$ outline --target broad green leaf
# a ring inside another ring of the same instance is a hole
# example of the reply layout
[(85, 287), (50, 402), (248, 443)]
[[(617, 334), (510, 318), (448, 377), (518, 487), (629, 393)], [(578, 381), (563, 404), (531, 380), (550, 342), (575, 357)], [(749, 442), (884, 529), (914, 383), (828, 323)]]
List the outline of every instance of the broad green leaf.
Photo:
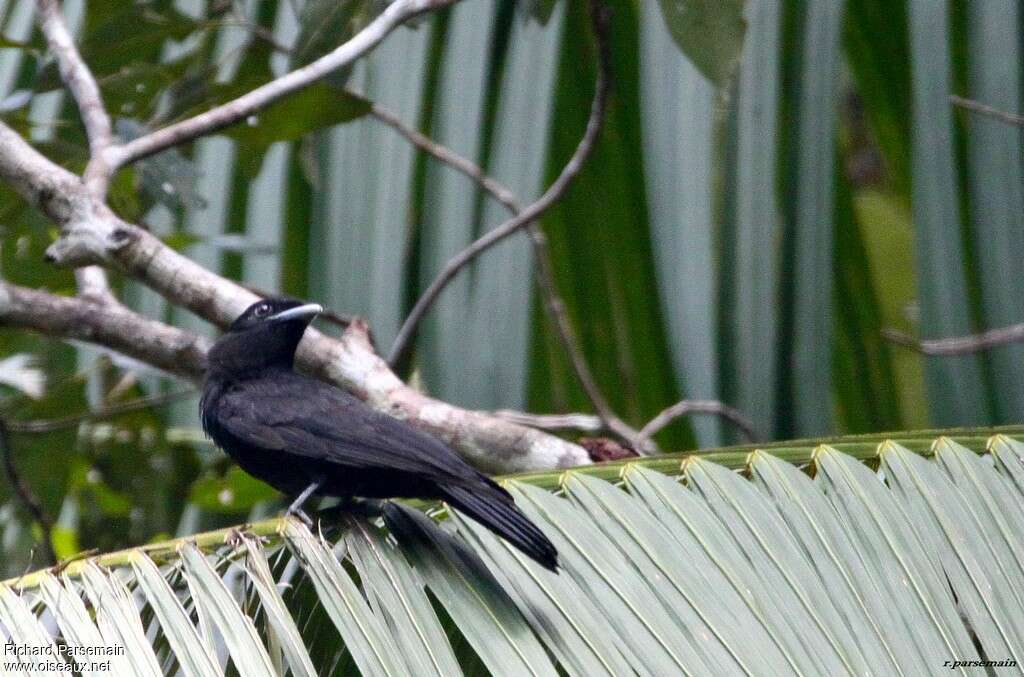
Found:
[(796, 119), (787, 140), (790, 145), (788, 186), (785, 198), (789, 204), (786, 215), (792, 238), (791, 259), (783, 264), (793, 271), (784, 278), (792, 315), (787, 323), (791, 328), (791, 354), (788, 358), (787, 384), (792, 400), (777, 405), (791, 408), (792, 425), (798, 434), (817, 435), (833, 430), (832, 376), (830, 347), (833, 336), (833, 256), (835, 219), (836, 126), (840, 65), (840, 35), (843, 0), (810, 0), (806, 5), (800, 41), (801, 49), (793, 75), (799, 82), (799, 96), (792, 99), (792, 107), (787, 113)]
[(730, 320), (730, 332), (724, 339), (733, 350), (732, 372), (722, 386), (737, 407), (750, 416), (761, 435), (771, 436), (775, 423), (775, 400), (778, 383), (778, 307), (779, 288), (778, 273), (781, 261), (780, 231), (782, 222), (777, 190), (779, 97), (782, 83), (780, 44), (782, 3), (777, 0), (758, 0), (750, 4), (750, 26), (739, 68), (736, 102), (736, 120), (735, 189), (734, 243), (735, 255), (731, 285), (733, 302), (723, 309)]
[(218, 677), (222, 674), (217, 664), (215, 656), (209, 644), (203, 641), (175, 593), (151, 559), (144, 554), (132, 560), (131, 566), (138, 586), (144, 593), (177, 660), (186, 677)]
[(623, 654), (613, 629), (604, 622), (598, 609), (570, 576), (545, 570), (513, 547), (476, 523), (456, 514), (452, 517), (458, 525), (459, 533), (474, 545), (492, 573), (497, 577), (535, 631), (566, 669), (581, 675), (620, 675), (630, 672), (630, 664)]
[(685, 642), (671, 616), (614, 544), (602, 535), (579, 508), (542, 490), (526, 485), (515, 484), (508, 487), (521, 510), (539, 526), (557, 547), (564, 574), (572, 577), (620, 636), (632, 638), (624, 648), (628, 662), (636, 669), (650, 675), (677, 674), (706, 674), (710, 668)]
[(263, 551), (251, 538), (243, 538), (246, 555), (245, 569), (257, 593), (276, 640), (287, 660), (292, 674), (296, 677), (316, 677), (317, 672), (313, 665), (296, 625), (280, 594)]
[[(894, 612), (905, 614), (904, 625), (923, 656), (972, 655), (971, 641), (961, 619), (929, 536), (919, 529), (920, 524), (911, 521), (903, 505), (868, 468), (827, 447), (821, 447), (814, 457), (819, 479), (829, 500), (845, 517), (848, 532), (855, 540), (856, 549), (878, 574), (877, 579)], [(926, 617), (927, 623), (915, 622)]]
[[(378, 0), (310, 0), (303, 4), (299, 19), (299, 30), (292, 46), (290, 57), (290, 67), (294, 69), (304, 66), (326, 54), (345, 42), (374, 17), (384, 5)], [(344, 83), (348, 68), (342, 72), (332, 74), (331, 81), (335, 84)]]
[(289, 519), (285, 533), (288, 544), (312, 581), (327, 612), (342, 636), (348, 649), (361, 672), (368, 675), (408, 675), (408, 669), (383, 620), (374, 614), (350, 576), (321, 537), (314, 536), (305, 525)]
[[(716, 143), (716, 90), (713, 83), (677, 51), (653, 1), (641, 7), (641, 104), (643, 108), (643, 143), (653, 255), (678, 389), (686, 399), (719, 399), (718, 357), (717, 278), (720, 263), (715, 250), (717, 228), (715, 187), (721, 167), (721, 146)], [(700, 446), (714, 446), (721, 441), (720, 423), (714, 419), (699, 419), (692, 422)]]
[[(61, 664), (65, 663), (59, 656), (56, 645), (51, 635), (36, 616), (27, 600), (16, 593), (10, 588), (6, 586), (0, 586), (0, 622), (6, 629), (8, 635), (11, 639), (19, 644), (40, 647), (51, 655), (55, 656), (54, 662)], [(40, 670), (22, 672), (33, 677), (47, 675), (47, 672)]]
[(376, 527), (358, 517), (345, 522), (349, 527), (346, 542), (351, 559), (356, 569), (369, 602), (377, 615), (386, 618), (410, 669), (415, 675), (460, 675), (461, 671), (424, 588), (424, 584), (420, 576), (409, 564), (402, 553), (392, 545)]
[(219, 575), (207, 560), (205, 555), (193, 545), (185, 545), (179, 550), (183, 567), (194, 604), (201, 609), (209, 624), (215, 628), (227, 647), (235, 667), (243, 677), (261, 677), (275, 674), (272, 662), (251, 618), (240, 609), (233, 595)]
[(121, 646), (125, 651), (126, 662), (133, 675), (158, 677), (162, 674), (155, 653), (147, 638), (131, 595), (125, 586), (111, 574), (91, 563), (85, 568), (82, 579), (84, 588), (95, 612), (97, 624), (104, 638), (106, 646)]
[[(966, 111), (967, 117), (967, 185), (970, 197), (968, 211), (978, 264), (977, 273), (981, 287), (982, 327), (987, 329), (1018, 323), (1024, 315), (1024, 295), (1017, 281), (1020, 260), (1014, 253), (1024, 249), (1024, 157), (1020, 151), (1022, 142), (1021, 127)], [(1004, 111), (1020, 112), (1024, 85), (1021, 63), (1022, 55), (1019, 26), (1024, 16), (1017, 2), (982, 2), (966, 4), (968, 97)], [(995, 422), (1018, 420), (1024, 404), (1024, 346), (1017, 343), (994, 348), (987, 356), (991, 366), (992, 387), (999, 396), (993, 400)]]
[(510, 598), (472, 551), (422, 513), (399, 504), (389, 504), (385, 513), (386, 522), (406, 555), (487, 667), (494, 675), (557, 675), (539, 642)]
[(723, 85), (734, 70), (742, 49), (746, 25), (744, 14), (745, 0), (659, 0), (663, 18), (669, 32), (678, 48), (706, 78), (719, 85)]
[(881, 449), (882, 467), (891, 482), (894, 494), (903, 499), (908, 517), (913, 521), (939, 558), (945, 575), (956, 592), (958, 604), (984, 654), (1005, 656), (1021, 663), (1024, 646), (1024, 622), (1022, 624), (1019, 580), (1009, 581), (995, 545), (994, 535), (956, 487), (935, 464), (889, 442)]
[[(950, 107), (952, 64), (949, 9), (946, 3), (929, 0), (909, 0), (910, 49), (913, 81), (913, 118), (912, 201), (915, 232), (914, 255), (918, 280), (921, 338), (928, 339), (965, 335), (973, 332), (971, 296), (968, 289), (966, 249), (963, 245), (961, 188), (957, 174), (953, 116)], [(925, 374), (932, 422), (937, 425), (954, 425), (960, 423), (985, 424), (990, 418), (981, 358), (976, 355), (928, 359)]]

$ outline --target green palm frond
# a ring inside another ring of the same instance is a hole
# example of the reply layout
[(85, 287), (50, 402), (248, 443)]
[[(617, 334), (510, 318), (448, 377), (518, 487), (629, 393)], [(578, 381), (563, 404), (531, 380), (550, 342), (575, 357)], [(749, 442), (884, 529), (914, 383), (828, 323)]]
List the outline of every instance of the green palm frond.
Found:
[(1022, 429), (843, 438), (824, 444), (796, 442), (765, 449), (740, 448), (696, 455), (671, 455), (506, 480), (522, 509), (545, 530), (559, 548), (563, 570), (554, 575), (459, 514), (437, 521), (408, 505), (389, 505), (382, 522), (351, 515), (313, 531), (294, 520), (277, 519), (72, 562), (63, 569), (33, 572), (0, 586), (0, 641), (43, 647), (123, 647), (111, 660), (112, 674), (257, 675), (449, 675), (482, 671), (498, 675), (734, 674), (739, 675), (932, 674), (959, 660), (1024, 661), (1024, 446)]

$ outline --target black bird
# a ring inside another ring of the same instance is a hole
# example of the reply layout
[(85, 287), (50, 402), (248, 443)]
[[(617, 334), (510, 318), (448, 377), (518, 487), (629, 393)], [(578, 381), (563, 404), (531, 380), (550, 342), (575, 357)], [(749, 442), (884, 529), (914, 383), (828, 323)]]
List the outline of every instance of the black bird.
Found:
[(349, 393), (293, 370), (295, 351), (309, 323), (323, 308), (288, 299), (268, 299), (253, 304), (239, 316), (209, 352), (207, 376), (199, 408), (204, 431), (247, 472), (295, 499), (288, 512), (306, 518), (300, 507), (312, 495), (378, 499), (398, 497), (444, 500), (504, 539), (548, 569), (557, 570), (557, 550), (544, 534), (518, 510), (508, 492), (464, 461), (439, 440), (396, 419), (374, 410)]

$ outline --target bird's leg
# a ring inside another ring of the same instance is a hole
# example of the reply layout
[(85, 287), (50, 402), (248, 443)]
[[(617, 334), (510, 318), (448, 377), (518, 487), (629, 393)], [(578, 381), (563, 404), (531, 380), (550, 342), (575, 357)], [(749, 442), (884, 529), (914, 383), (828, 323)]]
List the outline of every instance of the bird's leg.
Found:
[(287, 511), (287, 515), (297, 517), (301, 520), (308, 526), (312, 527), (312, 520), (302, 509), (303, 504), (308, 500), (313, 493), (319, 489), (322, 481), (314, 481), (302, 491), (289, 507)]

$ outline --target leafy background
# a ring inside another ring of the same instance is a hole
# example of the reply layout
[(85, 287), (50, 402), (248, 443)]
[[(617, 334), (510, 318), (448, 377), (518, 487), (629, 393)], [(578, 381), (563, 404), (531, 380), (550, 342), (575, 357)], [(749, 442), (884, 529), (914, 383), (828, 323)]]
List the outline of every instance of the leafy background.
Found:
[[(764, 438), (1012, 422), (1024, 404), (1023, 348), (1012, 345), (974, 356), (926, 359), (881, 338), (885, 326), (932, 339), (1018, 322), (1024, 315), (1018, 260), (1024, 240), (1020, 130), (950, 106), (952, 93), (1015, 112), (1021, 104), (1020, 3), (919, 0), (735, 0), (719, 3), (611, 0), (614, 85), (607, 124), (595, 153), (567, 197), (544, 217), (559, 286), (599, 384), (620, 416), (638, 426), (681, 397), (722, 399), (749, 414)], [(368, 316), (379, 348), (386, 351), (408, 309), (445, 260), (506, 215), (469, 180), (425, 157), (366, 113), (365, 97), (485, 168), (527, 201), (540, 193), (569, 157), (584, 127), (594, 84), (594, 50), (584, 2), (467, 0), (395, 33), (367, 60), (225, 134), (156, 156), (118, 174), (111, 188), (111, 203), (205, 265), (255, 287), (316, 299), (337, 312)], [(123, 138), (218, 104), (331, 49), (381, 8), (376, 0), (77, 2), (64, 5)], [(41, 434), (15, 431), (11, 441), (21, 472), (58, 522), (57, 553), (112, 548), (234, 523), (274, 511), (273, 493), (229, 466), (198, 432), (193, 397), (162, 406)], [(519, 237), (490, 250), (448, 288), (420, 333), (410, 371), (431, 394), (471, 408), (558, 412), (590, 410), (536, 297), (527, 242)], [(0, 337), (0, 356), (31, 355), (34, 364), (3, 363), (4, 415), (14, 422), (59, 418), (138, 396), (180, 390), (160, 375), (92, 349), (5, 330)], [(0, 0), (0, 115), (61, 164), (81, 171), (87, 150), (79, 122), (33, 23), (29, 0)], [(41, 262), (53, 228), (5, 188), (0, 191), (2, 274), (13, 283), (71, 292), (73, 277)], [(3, 569), (17, 573), (27, 567), (33, 536), (6, 484), (0, 486)], [(715, 419), (678, 421), (657, 438), (663, 448), (676, 450), (732, 443), (736, 433)], [(114, 280), (126, 300), (147, 313), (209, 334), (212, 328), (129, 281)], [(32, 390), (40, 371), (46, 378), (42, 395)]]

